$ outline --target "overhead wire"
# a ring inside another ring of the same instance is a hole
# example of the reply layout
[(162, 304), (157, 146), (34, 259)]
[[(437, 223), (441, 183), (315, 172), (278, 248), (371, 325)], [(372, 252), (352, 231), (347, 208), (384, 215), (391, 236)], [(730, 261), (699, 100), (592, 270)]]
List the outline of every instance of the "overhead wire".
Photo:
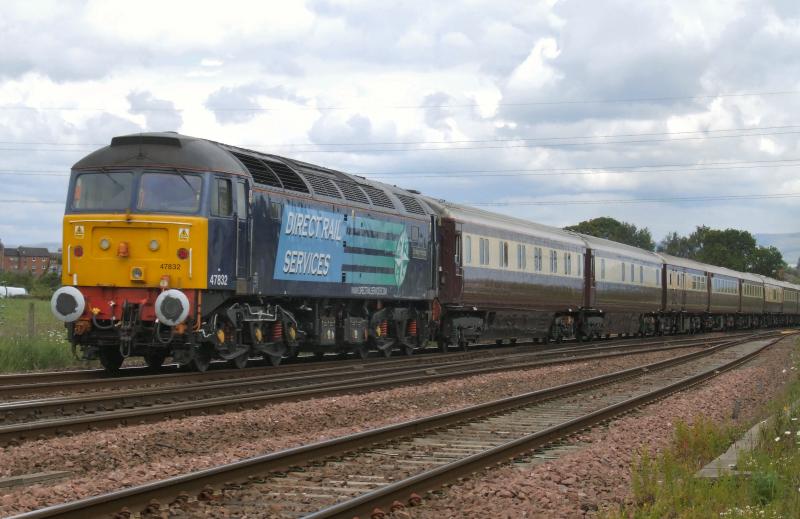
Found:
[[(589, 99), (570, 99), (543, 101), (499, 102), (495, 106), (507, 106), (511, 107), (534, 106), (579, 105), (655, 102), (727, 98), (792, 95), (800, 93), (800, 90), (727, 93), (718, 93), (689, 96), (672, 96), (629, 98)], [(200, 109), (221, 112), (265, 112), (291, 110), (306, 110), (327, 111), (363, 109), (363, 106), (311, 106), (295, 104), (291, 106), (271, 107), (246, 107), (214, 106), (192, 107), (191, 110)], [(373, 108), (396, 109), (434, 109), (457, 108), (472, 108), (482, 106), (477, 102), (461, 103), (422, 104), (408, 105), (369, 105)], [(93, 111), (108, 112), (107, 108), (62, 106), (41, 107), (20, 104), (18, 105), (0, 105), (0, 110), (74, 111)], [(180, 112), (189, 110), (188, 108), (172, 107), (131, 107), (138, 112)]]

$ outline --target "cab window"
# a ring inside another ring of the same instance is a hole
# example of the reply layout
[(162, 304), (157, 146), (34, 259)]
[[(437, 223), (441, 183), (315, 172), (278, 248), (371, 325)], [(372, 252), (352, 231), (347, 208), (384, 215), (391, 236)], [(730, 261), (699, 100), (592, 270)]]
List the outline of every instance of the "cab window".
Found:
[(130, 207), (134, 176), (131, 171), (110, 171), (108, 172), (84, 173), (79, 175), (76, 180), (71, 203), (72, 209), (81, 210), (125, 210)]
[(232, 200), (231, 179), (215, 178), (212, 183), (211, 204), (211, 212), (212, 216), (226, 217), (232, 215)]
[(201, 197), (202, 179), (199, 175), (180, 173), (146, 173), (141, 175), (136, 209), (142, 211), (170, 212), (185, 213), (195, 213), (199, 211)]

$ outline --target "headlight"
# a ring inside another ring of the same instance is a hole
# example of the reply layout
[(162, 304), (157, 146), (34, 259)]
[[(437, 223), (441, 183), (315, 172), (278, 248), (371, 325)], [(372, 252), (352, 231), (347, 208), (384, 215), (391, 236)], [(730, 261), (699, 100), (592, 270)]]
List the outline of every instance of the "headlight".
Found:
[(149, 245), (149, 249), (154, 252), (158, 250), (160, 246), (158, 241), (155, 239), (154, 239), (150, 241)]
[(130, 275), (131, 279), (135, 281), (139, 281), (143, 280), (144, 276), (144, 271), (142, 267), (133, 267), (130, 272)]
[(109, 239), (105, 238), (102, 238), (99, 243), (99, 245), (100, 249), (105, 251), (109, 249), (111, 244)]

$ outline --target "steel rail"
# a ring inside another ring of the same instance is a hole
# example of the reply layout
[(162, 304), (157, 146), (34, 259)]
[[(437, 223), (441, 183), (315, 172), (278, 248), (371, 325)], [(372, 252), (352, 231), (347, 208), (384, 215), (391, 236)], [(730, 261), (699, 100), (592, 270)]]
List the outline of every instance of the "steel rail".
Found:
[[(458, 410), (365, 431), (342, 437), (262, 455), (232, 463), (50, 507), (18, 515), (15, 519), (37, 519), (53, 517), (82, 518), (113, 514), (126, 507), (132, 509), (143, 508), (154, 500), (169, 502), (182, 492), (197, 493), (209, 486), (245, 480), (250, 476), (284, 470), (295, 466), (344, 454), (372, 445), (466, 422), (562, 396), (574, 394), (586, 389), (632, 378), (688, 362), (714, 353), (735, 345), (766, 338), (762, 335), (734, 340), (696, 352), (654, 363), (477, 405)], [(354, 500), (346, 511), (335, 506), (319, 512), (319, 517), (352, 517), (359, 510), (371, 510), (376, 503), (384, 503), (396, 496), (407, 498), (409, 488), (428, 488), (450, 480), (454, 474), (470, 473), (498, 461), (505, 461), (515, 453), (526, 452), (532, 448), (534, 436), (543, 444), (612, 417), (624, 411), (701, 381), (734, 366), (728, 364), (715, 367), (698, 375), (620, 404), (606, 408), (527, 437), (507, 443), (503, 447), (489, 451), (482, 456), (471, 456), (449, 466), (448, 470), (435, 469), (370, 493)], [(737, 366), (786, 335), (781, 335), (745, 357), (734, 361)], [(461, 472), (450, 472), (458, 467)]]
[[(442, 357), (439, 363), (426, 363), (399, 368), (393, 363), (383, 367), (355, 365), (311, 370), (287, 376), (265, 375), (202, 382), (176, 386), (167, 386), (129, 391), (118, 391), (95, 394), (28, 400), (16, 400), (0, 403), (0, 416), (5, 415), (7, 420), (14, 414), (25, 412), (40, 415), (56, 411), (62, 415), (80, 411), (89, 412), (105, 411), (109, 407), (114, 408), (160, 404), (162, 399), (174, 400), (181, 396), (196, 397), (206, 393), (228, 390), (236, 391), (251, 388), (260, 390), (284, 388), (288, 384), (294, 387), (324, 382), (330, 380), (335, 381), (347, 377), (349, 381), (412, 373), (424, 370), (484, 365), (486, 358), (460, 360)], [(724, 339), (696, 339), (682, 344), (664, 343), (655, 348), (637, 344), (623, 345), (606, 345), (572, 350), (511, 353), (497, 360), (507, 363), (518, 360), (524, 362), (526, 358), (543, 359), (556, 359), (560, 361), (577, 361), (583, 358), (599, 358), (592, 353), (611, 351), (620, 352), (599, 356), (603, 358), (627, 354), (640, 354), (694, 346), (700, 340), (707, 346), (720, 342)], [(567, 357), (570, 353), (578, 356)], [(221, 395), (213, 394), (215, 398)]]
[[(546, 360), (539, 359), (525, 362), (508, 363), (517, 360), (513, 356), (505, 358), (505, 362), (490, 366), (479, 360), (432, 367), (424, 366), (398, 374), (394, 369), (382, 374), (365, 373), (362, 377), (352, 378), (345, 383), (339, 379), (315, 384), (309, 387), (294, 387), (264, 390), (229, 396), (215, 396), (186, 402), (155, 405), (136, 408), (86, 414), (80, 416), (21, 422), (0, 426), (0, 443), (17, 443), (35, 437), (89, 430), (141, 423), (150, 423), (161, 420), (232, 409), (239, 410), (261, 406), (267, 403), (276, 403), (306, 399), (315, 397), (348, 394), (392, 388), (407, 385), (496, 372), (528, 369), (567, 362), (574, 362), (676, 349), (713, 344), (720, 341), (697, 338), (695, 342), (638, 351), (624, 351)], [(14, 404), (16, 409), (23, 408), (27, 402)], [(13, 407), (0, 407), (0, 411), (9, 411)], [(471, 369), (468, 364), (478, 364)], [(552, 355), (562, 356), (563, 352)]]
[[(569, 342), (558, 345), (551, 344), (547, 346), (531, 342), (517, 342), (510, 344), (482, 344), (479, 349), (472, 347), (467, 351), (454, 351), (442, 353), (430, 347), (416, 352), (412, 357), (374, 357), (367, 360), (355, 359), (337, 359), (334, 355), (321, 361), (310, 357), (301, 357), (299, 361), (288, 360), (280, 366), (253, 366), (243, 369), (230, 369), (225, 362), (213, 363), (220, 369), (212, 369), (204, 373), (180, 371), (176, 365), (163, 365), (158, 373), (147, 367), (137, 367), (123, 368), (121, 376), (111, 376), (103, 370), (79, 370), (0, 375), (0, 398), (24, 394), (28, 395), (52, 391), (87, 387), (102, 388), (142, 385), (163, 380), (209, 381), (248, 376), (262, 371), (266, 374), (278, 374), (329, 364), (345, 365), (359, 364), (370, 365), (388, 362), (403, 362), (445, 356), (453, 358), (472, 358), (503, 355), (506, 351), (534, 346), (542, 347), (538, 351), (564, 351), (586, 347), (586, 343)], [(596, 343), (608, 346), (618, 344), (658, 344), (672, 337), (672, 342), (692, 341), (694, 337), (665, 336), (661, 338), (615, 339)], [(729, 335), (715, 334), (703, 335), (712, 338), (745, 335), (744, 331)], [(324, 366), (330, 370), (339, 366)]]

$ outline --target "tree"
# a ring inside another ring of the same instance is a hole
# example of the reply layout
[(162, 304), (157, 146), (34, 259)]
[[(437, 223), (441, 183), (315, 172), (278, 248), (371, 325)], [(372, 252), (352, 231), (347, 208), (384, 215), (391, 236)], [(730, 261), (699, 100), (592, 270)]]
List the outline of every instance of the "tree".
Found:
[(758, 247), (754, 252), (752, 264), (750, 272), (759, 274), (777, 279), (783, 279), (787, 266), (783, 259), (780, 251), (774, 246), (767, 247)]
[(583, 221), (576, 225), (565, 227), (566, 230), (577, 232), (626, 244), (648, 250), (654, 250), (655, 245), (650, 232), (647, 228), (638, 229), (635, 225), (625, 222), (621, 222), (609, 217), (600, 217), (587, 221)]
[(657, 250), (677, 257), (690, 258), (694, 252), (694, 247), (687, 237), (680, 236), (677, 232), (672, 232), (665, 237), (659, 244)]
[(755, 238), (749, 232), (733, 229), (718, 230), (699, 225), (691, 235), (684, 237), (675, 232), (670, 233), (659, 243), (658, 251), (677, 256), (692, 259), (712, 265), (729, 268), (737, 271), (754, 273), (781, 279), (787, 267), (779, 250), (774, 247), (765, 248), (757, 246)]

